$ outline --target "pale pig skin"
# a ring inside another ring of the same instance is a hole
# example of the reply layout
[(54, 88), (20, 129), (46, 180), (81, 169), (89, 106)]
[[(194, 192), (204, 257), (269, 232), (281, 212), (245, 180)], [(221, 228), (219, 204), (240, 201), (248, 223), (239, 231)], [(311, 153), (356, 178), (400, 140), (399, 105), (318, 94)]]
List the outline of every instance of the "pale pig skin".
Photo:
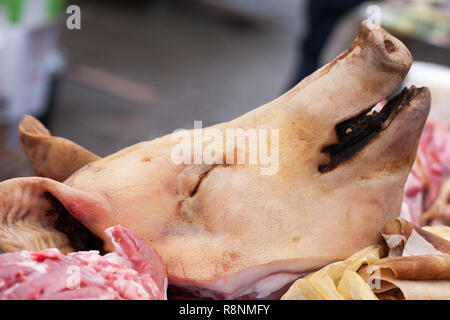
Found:
[[(208, 289), (226, 298), (233, 298), (252, 291), (252, 285), (272, 274), (297, 275), (317, 269), (333, 261), (343, 260), (361, 248), (378, 243), (380, 232), (387, 221), (399, 216), (404, 185), (415, 158), (419, 138), (430, 108), (430, 94), (426, 87), (400, 111), (390, 125), (379, 133), (349, 159), (328, 172), (319, 172), (318, 167), (329, 162), (329, 156), (321, 151), (324, 147), (338, 143), (335, 126), (361, 113), (394, 91), (406, 75), (412, 62), (411, 54), (401, 42), (369, 22), (363, 22), (357, 38), (347, 52), (317, 71), (281, 97), (232, 121), (214, 126), (223, 132), (228, 128), (279, 129), (279, 171), (273, 175), (262, 175), (257, 165), (176, 165), (171, 159), (171, 151), (178, 142), (167, 136), (135, 145), (84, 166), (61, 184), (43, 170), (41, 174), (50, 178), (24, 178), (0, 183), (0, 191), (27, 188), (35, 189), (32, 197), (43, 197), (43, 192), (48, 192), (58, 199), (70, 213), (98, 237), (105, 241), (107, 250), (113, 247), (102, 231), (111, 226), (120, 224), (137, 232), (159, 253), (167, 267), (169, 283)], [(0, 244), (8, 250), (16, 250), (26, 246), (25, 242), (19, 245), (10, 239), (0, 230)], [(52, 230), (55, 243), (68, 245), (65, 235)], [(0, 203), (5, 208), (8, 195), (3, 192)], [(11, 214), (7, 209), (0, 210), (0, 216)], [(29, 156), (32, 164), (38, 160)], [(24, 207), (30, 205), (19, 200)], [(40, 212), (45, 205), (38, 205)]]

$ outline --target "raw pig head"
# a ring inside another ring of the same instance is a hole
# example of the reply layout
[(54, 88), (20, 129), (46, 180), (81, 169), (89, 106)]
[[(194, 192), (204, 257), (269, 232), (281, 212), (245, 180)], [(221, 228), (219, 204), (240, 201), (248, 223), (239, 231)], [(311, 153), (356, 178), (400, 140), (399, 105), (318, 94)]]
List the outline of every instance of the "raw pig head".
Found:
[[(50, 136), (47, 130), (32, 117), (24, 117), (19, 129), (26, 154), (40, 177), (14, 179), (0, 183), (0, 246), (9, 251), (58, 247), (64, 251), (97, 248), (104, 242), (106, 252), (113, 247), (104, 234), (105, 228), (120, 224), (137, 232), (160, 254), (167, 268), (170, 283), (198, 293), (230, 298), (248, 295), (259, 298), (266, 297), (300, 276), (334, 261), (343, 260), (359, 249), (378, 242), (380, 232), (387, 221), (398, 216), (400, 211), (404, 184), (414, 161), (419, 138), (430, 108), (429, 89), (412, 87), (403, 91), (390, 100), (379, 113), (371, 108), (397, 89), (410, 68), (412, 57), (404, 45), (379, 27), (366, 21), (362, 23), (358, 36), (349, 49), (329, 64), (318, 70), (284, 95), (232, 121), (211, 127), (224, 135), (227, 129), (258, 129), (279, 132), (267, 141), (268, 145), (278, 142), (279, 164), (273, 174), (262, 174), (261, 168), (272, 164), (174, 163), (173, 151), (181, 142), (170, 135), (134, 145), (102, 159), (67, 140)], [(217, 160), (226, 158), (224, 152), (215, 155)], [(237, 157), (239, 147), (230, 151)], [(197, 131), (190, 131), (189, 136), (194, 137)], [(202, 141), (202, 146), (207, 148), (208, 142)]]

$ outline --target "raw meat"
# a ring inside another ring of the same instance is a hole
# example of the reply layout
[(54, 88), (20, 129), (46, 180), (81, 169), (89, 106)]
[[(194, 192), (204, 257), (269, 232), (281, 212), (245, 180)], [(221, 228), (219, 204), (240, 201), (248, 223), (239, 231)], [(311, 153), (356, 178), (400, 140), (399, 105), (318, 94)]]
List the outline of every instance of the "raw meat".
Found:
[(142, 238), (130, 230), (120, 226), (116, 226), (105, 230), (113, 243), (116, 251), (101, 257), (98, 251), (77, 252), (66, 255), (61, 254), (58, 249), (46, 249), (36, 252), (25, 251), (0, 255), (0, 299), (33, 300), (100, 299), (145, 299), (160, 300), (165, 298), (167, 282), (166, 271), (157, 253), (147, 245)]
[(424, 224), (450, 224), (450, 208), (448, 205), (447, 195), (441, 195), (443, 204), (439, 206), (439, 210), (428, 218), (425, 212), (433, 207), (442, 192), (448, 192), (444, 187), (444, 182), (450, 178), (450, 134), (445, 125), (432, 121), (428, 121), (425, 126), (420, 142), (416, 160), (410, 175), (405, 186), (404, 201), (402, 211), (402, 216), (417, 225)]

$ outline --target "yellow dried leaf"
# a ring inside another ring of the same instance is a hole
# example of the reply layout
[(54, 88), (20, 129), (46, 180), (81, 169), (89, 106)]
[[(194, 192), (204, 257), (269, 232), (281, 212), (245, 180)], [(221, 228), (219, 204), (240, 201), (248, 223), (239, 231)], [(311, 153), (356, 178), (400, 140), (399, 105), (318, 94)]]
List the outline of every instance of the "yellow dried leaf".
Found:
[(343, 275), (337, 289), (340, 294), (347, 300), (378, 300), (378, 299), (369, 286), (356, 272), (350, 270), (346, 270)]
[[(347, 259), (343, 261), (333, 263), (309, 275), (305, 278), (300, 279), (296, 281), (282, 298), (284, 300), (310, 299), (311, 300), (342, 300), (346, 297), (337, 289), (346, 271), (353, 272), (360, 279), (355, 281), (355, 275), (351, 278), (346, 279), (342, 286), (342, 290), (347, 293), (348, 290), (354, 290), (352, 284), (348, 283), (350, 281), (355, 282), (354, 287), (358, 287), (363, 280), (355, 272), (364, 264), (371, 264), (380, 259), (378, 246), (371, 246), (359, 251)], [(364, 291), (358, 294), (362, 297), (372, 297)], [(355, 292), (354, 296), (359, 296)]]

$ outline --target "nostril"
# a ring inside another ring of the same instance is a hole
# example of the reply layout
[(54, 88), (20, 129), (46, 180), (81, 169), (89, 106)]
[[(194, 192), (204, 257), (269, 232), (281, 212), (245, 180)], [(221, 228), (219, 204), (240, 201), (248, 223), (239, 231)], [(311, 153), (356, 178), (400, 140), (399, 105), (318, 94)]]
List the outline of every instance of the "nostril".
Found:
[(397, 48), (392, 41), (388, 40), (384, 40), (384, 45), (387, 52), (390, 53), (394, 52), (398, 49)]

